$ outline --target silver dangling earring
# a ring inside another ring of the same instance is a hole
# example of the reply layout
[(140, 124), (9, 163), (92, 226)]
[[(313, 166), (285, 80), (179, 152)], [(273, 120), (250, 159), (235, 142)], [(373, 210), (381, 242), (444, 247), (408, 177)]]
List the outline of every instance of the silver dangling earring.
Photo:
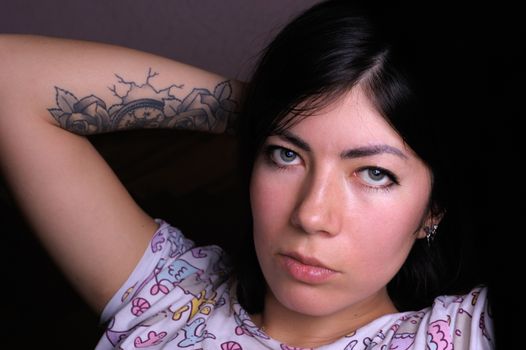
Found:
[(426, 237), (428, 246), (431, 247), (431, 245), (435, 237), (438, 226), (437, 224), (433, 224), (432, 226), (426, 226), (423, 228), (425, 233), (426, 233)]

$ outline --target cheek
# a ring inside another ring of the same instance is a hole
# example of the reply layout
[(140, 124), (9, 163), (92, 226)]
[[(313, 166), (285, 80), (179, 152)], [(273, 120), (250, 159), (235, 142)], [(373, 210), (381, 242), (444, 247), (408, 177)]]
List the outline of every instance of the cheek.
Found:
[(262, 174), (258, 171), (256, 166), (253, 173), (250, 185), (250, 201), (253, 220), (254, 234), (257, 235), (265, 225), (266, 222), (270, 222), (269, 217), (271, 216), (269, 211), (275, 207), (272, 205), (274, 201), (272, 195), (272, 190), (264, 180)]
[(271, 169), (261, 161), (256, 163), (253, 172), (250, 184), (250, 199), (252, 214), (254, 242), (259, 261), (264, 270), (266, 264), (271, 262), (268, 259), (276, 252), (278, 244), (282, 243), (286, 236), (284, 233), (288, 230), (290, 219), (290, 215), (293, 209), (295, 200), (294, 191), (297, 181), (293, 176), (286, 175), (274, 169)]
[(272, 254), (273, 248), (274, 237), (279, 230), (277, 229), (279, 217), (282, 209), (279, 207), (280, 199), (272, 185), (265, 173), (256, 162), (253, 172), (250, 184), (250, 201), (252, 214), (253, 228), (253, 234), (256, 253), (261, 266), (264, 272), (269, 259)]
[(253, 221), (255, 235), (275, 233), (275, 228), (280, 227), (287, 222), (288, 215), (293, 204), (292, 188), (294, 184), (287, 183), (286, 177), (277, 175), (274, 171), (268, 169), (261, 161), (255, 164), (250, 184), (250, 199)]
[(386, 282), (398, 271), (407, 257), (417, 237), (416, 233), (419, 228), (427, 206), (428, 195), (425, 190), (420, 193), (404, 193), (384, 201), (375, 201), (374, 204), (362, 206), (348, 217), (346, 231), (353, 234), (346, 237), (347, 241), (341, 246), (353, 247), (347, 254), (343, 248), (339, 249), (340, 254), (345, 254), (354, 266), (361, 266), (360, 272), (363, 279), (368, 280), (372, 276), (378, 276)]
[(253, 229), (254, 241), (256, 248), (261, 247), (261, 242), (264, 241), (264, 237), (268, 235), (268, 225), (273, 223), (271, 219), (273, 215), (272, 210), (276, 210), (273, 204), (274, 200), (271, 194), (273, 192), (268, 188), (268, 184), (264, 181), (261, 172), (255, 166), (250, 185), (250, 200), (253, 223)]
[(401, 188), (399, 192), (385, 203), (383, 207), (380, 211), (376, 211), (377, 217), (371, 218), (371, 222), (378, 223), (378, 228), (388, 238), (382, 243), (386, 244), (391, 243), (397, 243), (402, 244), (408, 240), (412, 242), (416, 238), (427, 210), (431, 185), (429, 177), (425, 172), (415, 178), (406, 188)]

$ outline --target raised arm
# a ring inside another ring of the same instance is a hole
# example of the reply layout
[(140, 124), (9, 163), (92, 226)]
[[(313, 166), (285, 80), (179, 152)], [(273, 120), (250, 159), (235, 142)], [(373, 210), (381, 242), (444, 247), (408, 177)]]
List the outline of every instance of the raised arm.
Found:
[(179, 128), (220, 133), (233, 127), (239, 102), (242, 84), (165, 58), (124, 48), (100, 44), (31, 36), (0, 35), (0, 157), (1, 169), (28, 220), (50, 253), (79, 291), (94, 308), (100, 310), (124, 281), (138, 261), (157, 225), (132, 199), (107, 164), (83, 135), (137, 128)]

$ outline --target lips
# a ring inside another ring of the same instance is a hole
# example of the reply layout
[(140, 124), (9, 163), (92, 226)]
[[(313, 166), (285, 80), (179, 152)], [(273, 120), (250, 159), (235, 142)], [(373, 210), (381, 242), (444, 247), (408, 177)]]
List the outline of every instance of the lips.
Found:
[(304, 256), (298, 253), (292, 252), (288, 252), (283, 254), (278, 255), (280, 263), (289, 276), (298, 281), (309, 284), (320, 284), (326, 282), (336, 275), (338, 272), (325, 265), (316, 258)]
[(310, 266), (332, 270), (332, 269), (325, 265), (320, 261), (317, 259), (313, 257), (309, 257), (293, 252), (288, 252), (281, 255), (287, 256), (291, 258), (296, 260), (302, 264)]

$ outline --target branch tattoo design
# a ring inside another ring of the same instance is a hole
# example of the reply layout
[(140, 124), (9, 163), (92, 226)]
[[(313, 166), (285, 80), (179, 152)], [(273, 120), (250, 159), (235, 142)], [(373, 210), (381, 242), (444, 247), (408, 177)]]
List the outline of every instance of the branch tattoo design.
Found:
[(89, 135), (113, 131), (146, 128), (170, 128), (212, 132), (212, 133), (233, 132), (233, 128), (238, 112), (238, 104), (232, 97), (232, 87), (229, 81), (224, 81), (216, 85), (213, 92), (203, 88), (194, 88), (188, 95), (181, 99), (177, 98), (171, 93), (172, 89), (182, 89), (184, 85), (177, 85), (173, 84), (165, 88), (158, 90), (151, 84), (151, 79), (158, 75), (149, 68), (145, 83), (140, 85), (133, 81), (128, 81), (115, 73), (118, 83), (127, 87), (127, 92), (119, 94), (115, 84), (108, 89), (121, 101), (107, 108), (106, 102), (93, 94), (79, 99), (72, 93), (56, 86), (56, 107), (48, 110), (61, 127), (69, 131), (82, 135)]

